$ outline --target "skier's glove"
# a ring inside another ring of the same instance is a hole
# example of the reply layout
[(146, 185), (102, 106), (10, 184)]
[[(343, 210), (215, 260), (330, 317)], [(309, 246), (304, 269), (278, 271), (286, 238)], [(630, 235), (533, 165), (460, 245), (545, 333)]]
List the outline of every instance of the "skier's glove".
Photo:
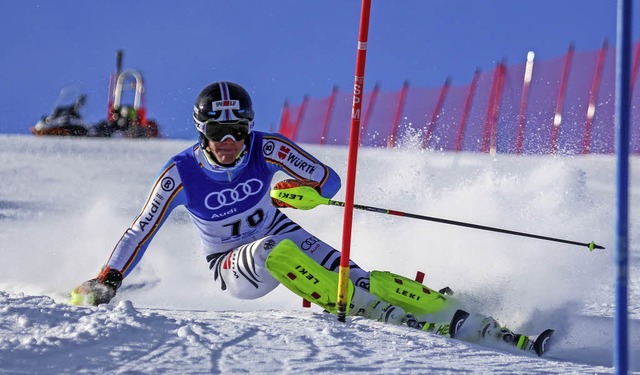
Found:
[(120, 286), (124, 277), (121, 272), (117, 270), (105, 267), (100, 274), (96, 278), (88, 280), (73, 290), (72, 295), (72, 304), (77, 305), (96, 305), (109, 303), (112, 298), (116, 295), (116, 291)]
[[(288, 180), (282, 180), (275, 184), (272, 190), (281, 190), (291, 188), (304, 186), (308, 186), (314, 188), (321, 195), (321, 190), (320, 183), (316, 181), (308, 180), (286, 179)], [(285, 208), (287, 207), (292, 208), (296, 208), (288, 204), (275, 198), (271, 198), (273, 203), (276, 207)]]

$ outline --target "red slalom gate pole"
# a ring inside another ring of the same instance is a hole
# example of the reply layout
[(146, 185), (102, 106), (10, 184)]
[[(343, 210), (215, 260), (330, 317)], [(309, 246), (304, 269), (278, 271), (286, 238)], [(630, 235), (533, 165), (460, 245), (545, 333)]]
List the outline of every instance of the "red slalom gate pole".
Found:
[(341, 258), (339, 272), (337, 302), (338, 306), (337, 317), (338, 321), (344, 322), (346, 317), (346, 312), (348, 297), (348, 287), (350, 259), (350, 250), (352, 226), (352, 219), (354, 207), (354, 198), (357, 155), (359, 144), (360, 123), (364, 82), (366, 56), (369, 24), (371, 0), (363, 0), (362, 4), (356, 60), (356, 65), (353, 94), (353, 100), (348, 159), (345, 204)]

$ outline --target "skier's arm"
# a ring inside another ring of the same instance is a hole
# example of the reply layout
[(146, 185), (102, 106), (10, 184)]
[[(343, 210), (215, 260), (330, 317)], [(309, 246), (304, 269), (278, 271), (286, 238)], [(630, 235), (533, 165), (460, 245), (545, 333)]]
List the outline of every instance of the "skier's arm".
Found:
[(118, 270), (126, 277), (137, 264), (144, 254), (151, 241), (174, 208), (186, 202), (186, 198), (181, 180), (174, 162), (170, 161), (161, 170), (158, 174), (141, 212), (137, 216), (129, 228), (128, 227), (116, 245), (105, 267)]
[(340, 176), (330, 167), (318, 160), (309, 153), (289, 139), (280, 134), (274, 133), (263, 136), (263, 153), (268, 167), (275, 171), (282, 171), (297, 180), (305, 181), (309, 180), (317, 182), (316, 187), (323, 197), (332, 198), (339, 190), (341, 186)]
[[(151, 241), (170, 213), (177, 206), (185, 203), (186, 197), (182, 189), (183, 185), (174, 162), (170, 161), (161, 170), (157, 176), (144, 206), (129, 228), (127, 228), (115, 247), (103, 269), (97, 277), (86, 282), (74, 290), (74, 295), (82, 295), (83, 301), (77, 301), (77, 304), (95, 304), (108, 303), (114, 296), (124, 277), (128, 275), (141, 259)], [(87, 300), (86, 295), (91, 295)]]

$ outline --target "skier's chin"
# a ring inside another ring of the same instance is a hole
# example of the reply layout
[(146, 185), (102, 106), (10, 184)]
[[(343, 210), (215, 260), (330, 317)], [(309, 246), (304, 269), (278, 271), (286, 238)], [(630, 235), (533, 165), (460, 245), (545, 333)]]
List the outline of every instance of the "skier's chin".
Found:
[(225, 166), (232, 166), (234, 163), (236, 159), (237, 153), (233, 150), (228, 152), (222, 151), (218, 151), (215, 155), (220, 165)]

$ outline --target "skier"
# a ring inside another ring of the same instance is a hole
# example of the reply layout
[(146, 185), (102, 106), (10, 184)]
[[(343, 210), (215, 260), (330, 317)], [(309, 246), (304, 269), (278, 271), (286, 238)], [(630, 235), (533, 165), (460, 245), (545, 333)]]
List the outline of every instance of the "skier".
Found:
[[(193, 117), (200, 141), (171, 158), (159, 172), (144, 206), (130, 227), (126, 229), (98, 276), (85, 282), (72, 292), (72, 304), (106, 304), (114, 297), (123, 280), (141, 260), (151, 241), (173, 209), (181, 205), (185, 206), (199, 234), (208, 265), (215, 283), (225, 292), (239, 299), (256, 299), (272, 291), (280, 283), (331, 312), (335, 312), (337, 270), (340, 262), (340, 253), (329, 245), (311, 234), (286, 216), (280, 209), (290, 205), (269, 196), (274, 173), (281, 171), (292, 177), (276, 183), (273, 189), (280, 190), (303, 186), (311, 187), (324, 197), (332, 198), (341, 187), (340, 178), (335, 171), (282, 135), (252, 130), (254, 113), (250, 96), (240, 85), (229, 82), (216, 82), (205, 87), (196, 98)], [(447, 295), (430, 289), (412, 280), (386, 272), (366, 272), (351, 260), (349, 278), (350, 294), (348, 316), (358, 315), (381, 321), (448, 333), (455, 305)], [(441, 320), (447, 324), (434, 324)]]
[[(253, 131), (254, 112), (250, 95), (240, 85), (229, 82), (217, 82), (205, 87), (197, 97), (194, 108), (193, 117), (200, 141), (172, 158), (161, 168), (143, 208), (131, 226), (127, 228), (98, 276), (84, 283), (74, 290), (75, 302), (97, 305), (110, 302), (123, 280), (135, 267), (143, 256), (152, 239), (173, 209), (181, 205), (186, 207), (199, 233), (206, 258), (214, 280), (223, 291), (242, 299), (256, 299), (272, 291), (279, 284), (265, 267), (265, 261), (274, 245), (284, 239), (292, 240), (299, 248), (314, 247), (308, 253), (317, 263), (335, 272), (339, 264), (340, 253), (308, 232), (290, 219), (278, 208), (287, 205), (280, 201), (272, 201), (269, 195), (273, 175), (280, 170), (293, 178), (275, 184), (276, 189), (297, 186), (311, 186), (326, 197), (333, 197), (342, 185), (335, 171), (280, 134)], [(369, 274), (351, 261), (351, 281), (364, 292), (369, 286)], [(392, 308), (388, 315), (401, 322), (404, 313), (391, 314)], [(369, 293), (364, 293), (370, 300), (375, 300)]]

